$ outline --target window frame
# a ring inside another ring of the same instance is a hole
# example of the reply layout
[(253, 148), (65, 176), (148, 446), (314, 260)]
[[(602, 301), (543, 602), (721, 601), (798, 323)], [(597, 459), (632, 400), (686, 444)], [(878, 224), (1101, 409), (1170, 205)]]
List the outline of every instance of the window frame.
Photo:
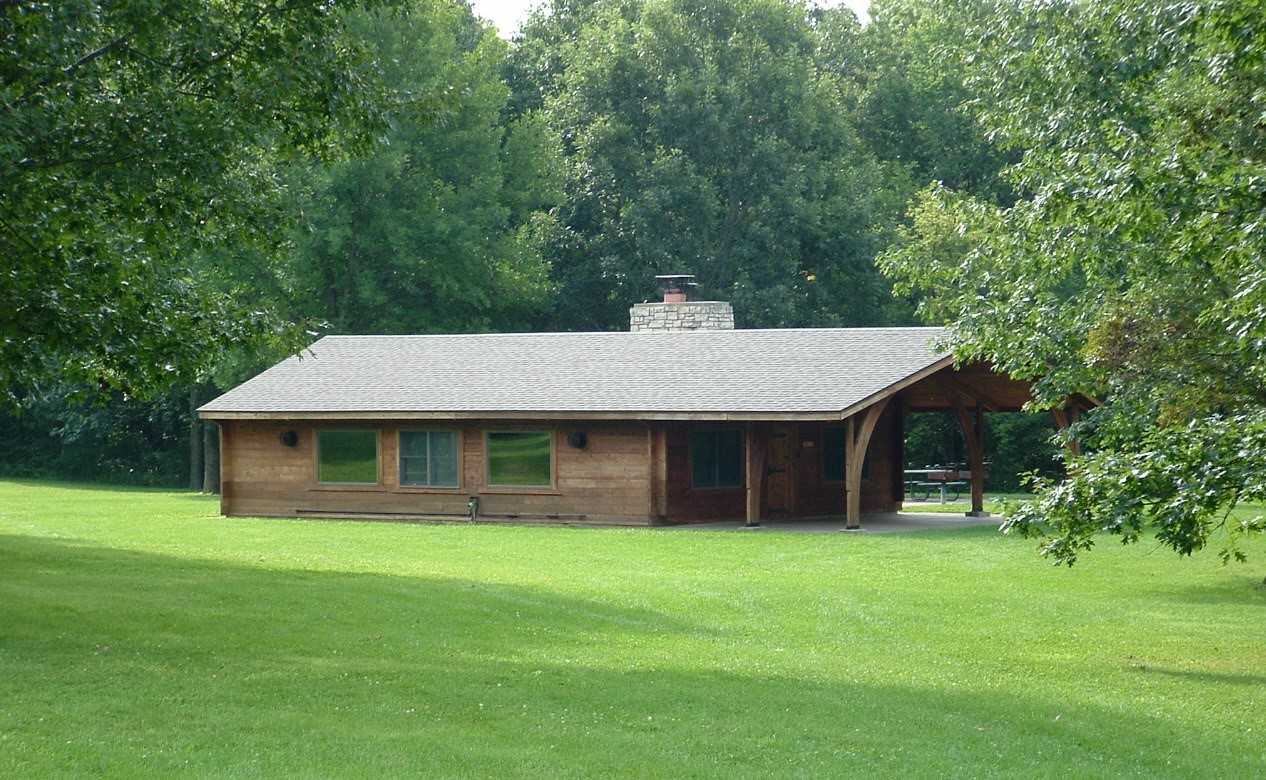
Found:
[[(397, 472), (396, 477), (397, 486), (402, 489), (415, 490), (461, 490), (463, 483), (463, 438), (462, 431), (458, 429), (404, 428), (397, 430), (396, 447)], [(454, 482), (450, 484), (437, 484), (431, 480), (434, 469), (433, 438), (434, 434), (448, 434), (452, 436), (453, 448), (452, 455), (454, 463)], [(425, 459), (426, 484), (414, 482), (405, 482), (405, 458)], [(427, 451), (425, 456), (406, 455), (404, 444), (406, 436), (424, 434), (427, 442)]]
[[(824, 426), (822, 436), (821, 476), (824, 484), (841, 485), (847, 483), (848, 443), (848, 428), (844, 425)], [(840, 463), (844, 472), (837, 479), (828, 473), (828, 441), (832, 431), (840, 431), (842, 450), (840, 454)], [(870, 456), (869, 447), (863, 458), (861, 480), (867, 482), (870, 478)]]
[[(484, 431), (484, 487), (496, 489), (525, 490), (554, 490), (557, 476), (557, 447), (555, 431), (551, 429), (529, 428), (499, 428)], [(548, 483), (502, 483), (493, 481), (493, 440), (496, 435), (522, 435), (525, 434), (544, 435), (549, 444)]]
[[(695, 491), (740, 490), (746, 488), (746, 440), (747, 432), (741, 428), (726, 427), (691, 430), (689, 442), (690, 490)], [(737, 482), (732, 484), (721, 482), (720, 466), (723, 459), (720, 456), (720, 437), (724, 434), (737, 434), (738, 461)], [(698, 436), (710, 436), (714, 438), (712, 449), (713, 459), (711, 466), (711, 481), (701, 484), (698, 471), (699, 445)]]
[[(316, 485), (321, 488), (336, 488), (359, 489), (377, 488), (381, 486), (383, 475), (381, 430), (374, 428), (318, 428), (315, 432), (315, 445), (314, 450), (315, 466), (314, 473)], [(374, 443), (374, 466), (375, 478), (373, 482), (357, 481), (335, 481), (323, 479), (323, 462), (322, 457), (325, 446), (322, 440), (328, 434), (372, 434)]]

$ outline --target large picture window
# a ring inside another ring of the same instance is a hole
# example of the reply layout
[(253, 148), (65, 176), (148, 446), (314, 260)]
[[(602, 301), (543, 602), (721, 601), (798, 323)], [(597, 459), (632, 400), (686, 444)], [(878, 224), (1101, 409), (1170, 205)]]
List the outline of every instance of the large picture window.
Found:
[(742, 487), (744, 483), (744, 461), (743, 436), (741, 430), (699, 431), (692, 433), (691, 444), (692, 487), (696, 489)]
[(458, 437), (456, 431), (401, 431), (399, 435), (399, 485), (407, 487), (458, 487)]
[(551, 487), (553, 483), (552, 477), (553, 455), (553, 434), (549, 431), (502, 431), (487, 433), (487, 485), (492, 486), (533, 487)]
[(318, 467), (318, 482), (324, 484), (361, 485), (378, 485), (378, 433), (372, 430), (322, 430), (317, 433)]

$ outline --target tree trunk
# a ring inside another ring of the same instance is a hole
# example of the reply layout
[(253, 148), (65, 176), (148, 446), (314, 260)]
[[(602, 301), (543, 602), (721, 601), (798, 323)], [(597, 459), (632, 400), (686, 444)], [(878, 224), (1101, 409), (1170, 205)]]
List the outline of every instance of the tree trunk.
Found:
[(203, 441), (205, 425), (198, 417), (196, 411), (198, 404), (198, 389), (196, 385), (190, 390), (189, 403), (189, 451), (190, 459), (189, 486), (190, 490), (200, 491), (204, 486)]
[(214, 422), (204, 422), (203, 451), (204, 455), (203, 459), (204, 463), (202, 492), (216, 494), (220, 493), (219, 443), (218, 428)]

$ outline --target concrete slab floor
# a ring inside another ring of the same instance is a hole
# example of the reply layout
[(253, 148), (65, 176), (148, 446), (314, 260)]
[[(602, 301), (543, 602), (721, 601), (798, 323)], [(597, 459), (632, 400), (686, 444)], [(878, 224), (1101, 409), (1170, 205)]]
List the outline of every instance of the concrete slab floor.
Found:
[[(1003, 520), (998, 514), (987, 517), (970, 517), (957, 513), (930, 513), (902, 512), (889, 514), (863, 515), (860, 529), (848, 533), (897, 533), (939, 529), (943, 530), (960, 528), (986, 526), (997, 528)], [(742, 521), (728, 521), (662, 526), (664, 530), (739, 530), (751, 532), (834, 533), (846, 531), (843, 516), (827, 517), (786, 521), (768, 520), (755, 528), (747, 529)]]

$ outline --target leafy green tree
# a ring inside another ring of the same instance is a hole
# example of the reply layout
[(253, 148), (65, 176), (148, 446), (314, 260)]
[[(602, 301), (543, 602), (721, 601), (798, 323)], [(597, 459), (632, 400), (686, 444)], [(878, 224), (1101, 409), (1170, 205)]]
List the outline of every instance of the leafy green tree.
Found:
[[(990, 139), (979, 120), (983, 104), (976, 89), (969, 82), (970, 63), (976, 55), (968, 29), (988, 18), (989, 2), (980, 0), (874, 0), (870, 7), (871, 22), (856, 36), (856, 44), (836, 57), (847, 84), (847, 97), (860, 138), (884, 167), (885, 195), (900, 204), (905, 216), (884, 233), (886, 249), (904, 245), (909, 252), (919, 252), (933, 265), (960, 259), (975, 244), (967, 237), (940, 230), (928, 230), (927, 220), (941, 219), (955, 197), (969, 196), (980, 204), (1010, 205), (1016, 197), (1004, 171), (1019, 155)], [(928, 192), (943, 190), (953, 193), (946, 205), (928, 204)], [(924, 319), (940, 324), (945, 319), (925, 310)], [(916, 293), (902, 298), (912, 309), (919, 299)]]
[(597, 2), (565, 7), (562, 22), (538, 19), (526, 26), (512, 57), (511, 71), (519, 74), (520, 106), (538, 99), (567, 146), (567, 198), (550, 258), (562, 293), (552, 326), (599, 329), (627, 327), (627, 305), (655, 295), (654, 273), (695, 273), (706, 295), (733, 301), (740, 326), (857, 324), (884, 318), (888, 289), (871, 262), (877, 247), (879, 168), (862, 152), (844, 116), (839, 78), (818, 65), (822, 41), (805, 6), (783, 0), (665, 0)]
[(996, 208), (944, 190), (929, 193), (924, 208), (957, 213), (961, 219), (940, 221), (927, 242), (945, 241), (945, 231), (981, 238), (974, 250), (950, 263), (929, 265), (926, 251), (898, 251), (887, 258), (887, 268), (906, 288), (928, 297), (928, 306), (955, 316), (951, 344), (964, 359), (988, 359), (1012, 375), (1034, 380), (1040, 404), (1056, 406), (1071, 393), (1085, 393), (1108, 402), (1073, 427), (1088, 453), (1073, 463), (1067, 481), (1046, 484), (1039, 500), (1011, 514), (1008, 524), (1018, 532), (1047, 536), (1046, 552), (1069, 564), (1105, 530), (1131, 542), (1148, 533), (1187, 555), (1206, 546), (1221, 529), (1229, 531), (1223, 555), (1240, 557), (1239, 539), (1264, 528), (1264, 519), (1233, 520), (1232, 507), (1266, 500), (1266, 205), (1266, 122), (1263, 118), (1266, 1), (1193, 0), (1140, 5), (1122, 0), (1026, 2), (999, 0), (976, 34), (980, 50), (973, 67), (988, 129), (998, 140), (1023, 153), (1011, 176), (1024, 198), (1007, 208)]
[(276, 184), (271, 161), (283, 153), (326, 154), (378, 128), (375, 93), (360, 66), (365, 54), (342, 35), (344, 9), (356, 4), (307, 0), (159, 0), (143, 3), (8, 0), (0, 3), (0, 257), (4, 257), (0, 293), (0, 393), (16, 404), (16, 393), (52, 375), (138, 392), (198, 373), (224, 343), (249, 341), (257, 332), (264, 313), (242, 312), (231, 297), (198, 285), (188, 259), (195, 248), (249, 244), (275, 247), (275, 236), (267, 230)]
[(537, 6), (514, 37), (512, 50), (504, 66), (505, 80), (513, 92), (508, 110), (514, 117), (544, 108), (546, 100), (559, 92), (561, 78), (585, 27), (593, 23), (600, 12), (610, 13), (609, 9), (619, 1), (627, 14), (634, 14), (643, 0), (551, 0)]
[[(122, 484), (180, 486), (187, 473), (188, 423), (186, 400), (181, 392), (175, 390), (141, 401), (117, 391), (104, 391), (94, 386), (74, 386), (59, 384), (24, 399), (19, 414), (0, 414), (0, 474), (7, 476), (71, 479)], [(204, 483), (200, 473), (197, 488)]]
[(507, 45), (475, 19), (467, 5), (444, 1), (414, 4), (403, 13), (361, 15), (351, 32), (379, 55), (384, 79), (399, 93), (425, 99), (424, 112), (412, 100), (388, 115), (390, 127), (380, 148), (355, 160), (302, 169), (292, 179), (309, 194), (300, 203), (304, 216), (288, 278), (297, 313), (344, 333), (509, 330), (529, 328), (548, 299), (547, 269), (538, 247), (554, 229), (550, 209), (562, 194), (557, 138), (539, 117), (529, 112), (506, 124), (503, 119), (510, 93), (500, 77)]
[[(920, 189), (934, 183), (987, 201), (1008, 204), (1014, 197), (1002, 172), (1015, 156), (991, 142), (977, 120), (982, 107), (967, 80), (973, 52), (968, 27), (987, 18), (988, 0), (873, 0), (869, 12), (872, 21), (857, 35), (856, 52), (850, 53), (850, 64), (841, 70), (856, 82), (854, 97), (858, 133), (878, 159), (906, 174), (912, 189)], [(901, 177), (893, 175), (893, 185), (900, 185)]]

